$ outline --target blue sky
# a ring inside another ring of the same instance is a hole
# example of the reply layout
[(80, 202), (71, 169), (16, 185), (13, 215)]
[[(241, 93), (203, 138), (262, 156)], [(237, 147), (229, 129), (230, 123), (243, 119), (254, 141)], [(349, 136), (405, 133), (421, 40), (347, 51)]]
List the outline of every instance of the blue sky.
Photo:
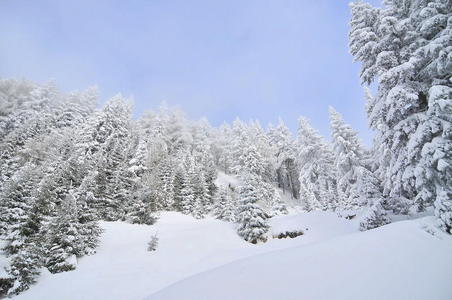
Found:
[(107, 1), (67, 0), (63, 1), (1, 0), (0, 5), (0, 76), (32, 79), (41, 83), (54, 78), (62, 91), (81, 90), (97, 84), (102, 101), (120, 92), (126, 96), (134, 96), (136, 117), (148, 109), (156, 109), (162, 101), (181, 108), (192, 118), (207, 117), (214, 126), (237, 118), (260, 120), (261, 124), (275, 123), (280, 116), (292, 130), (296, 131), (297, 117), (305, 115), (321, 133), (329, 137), (328, 105), (333, 105), (357, 131), (365, 144), (370, 144), (372, 134), (368, 129), (364, 109), (363, 91), (359, 82), (359, 65), (353, 62), (347, 46), (349, 13), (348, 1), (336, 0), (220, 0), (165, 0)]

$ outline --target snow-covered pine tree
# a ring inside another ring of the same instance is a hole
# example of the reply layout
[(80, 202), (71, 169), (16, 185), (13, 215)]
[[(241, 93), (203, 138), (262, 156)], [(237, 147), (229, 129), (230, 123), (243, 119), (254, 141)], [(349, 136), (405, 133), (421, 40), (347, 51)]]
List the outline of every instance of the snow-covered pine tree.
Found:
[(261, 155), (253, 144), (250, 144), (243, 149), (243, 153), (239, 159), (240, 163), (236, 167), (236, 172), (239, 174), (244, 174), (249, 173), (254, 174), (258, 176), (263, 176), (265, 169), (265, 163), (264, 163)]
[(219, 169), (228, 174), (232, 173), (233, 159), (233, 146), (231, 141), (233, 140), (232, 135), (232, 130), (229, 124), (223, 124), (217, 129), (215, 131), (213, 148), (212, 150), (215, 164)]
[(274, 189), (271, 202), (271, 208), (270, 206), (272, 216), (283, 215), (288, 213), (287, 207), (284, 202), (283, 202), (279, 193), (278, 189), (274, 188)]
[(265, 242), (267, 239), (266, 234), (269, 229), (269, 225), (267, 223), (267, 216), (263, 210), (257, 205), (258, 198), (258, 194), (256, 190), (257, 183), (256, 182), (258, 179), (256, 175), (248, 173), (241, 176), (243, 182), (239, 192), (239, 200), (237, 212), (237, 221), (238, 225), (237, 232), (243, 239), (251, 243), (255, 244), (259, 242)]
[(334, 165), (333, 153), (326, 141), (313, 129), (305, 118), (299, 118), (298, 139), (300, 148), (299, 153), (300, 175), (299, 173), (300, 189), (300, 198), (306, 210), (334, 210), (336, 207), (337, 196), (336, 177), (336, 171)]
[(195, 170), (194, 176), (191, 179), (193, 185), (194, 191), (195, 202), (193, 214), (198, 218), (202, 218), (209, 212), (211, 208), (211, 198), (209, 192), (207, 183), (202, 169), (198, 166)]
[(356, 208), (359, 204), (358, 199), (360, 199), (358, 181), (359, 171), (362, 167), (363, 150), (356, 133), (350, 126), (343, 121), (342, 116), (331, 106), (329, 107), (330, 119), (330, 124), (332, 135), (332, 144), (335, 156), (335, 167), (337, 171), (337, 184), (339, 200), (338, 205), (344, 209), (351, 209)]
[[(415, 201), (418, 205), (418, 209), (421, 210), (428, 204), (433, 202), (440, 227), (445, 231), (452, 234), (452, 127), (452, 88), (447, 86), (440, 85), (436, 85), (429, 89), (429, 107), (426, 113), (426, 120), (419, 126), (415, 136), (408, 142), (408, 152), (415, 159), (420, 158), (416, 163), (415, 174), (418, 193)], [(421, 155), (416, 155), (420, 151)]]
[(169, 157), (162, 161), (159, 167), (157, 192), (158, 202), (158, 210), (169, 210), (173, 207), (174, 203), (174, 182), (173, 184), (174, 176), (174, 161)]
[(80, 162), (85, 164), (91, 170), (96, 172), (96, 189), (94, 194), (97, 201), (96, 206), (98, 214), (104, 219), (113, 220), (117, 220), (124, 214), (122, 206), (125, 204), (126, 193), (125, 186), (127, 182), (125, 175), (124, 168), (127, 164), (129, 156), (129, 152), (131, 141), (131, 106), (119, 95), (112, 98), (105, 106), (101, 112), (91, 117), (84, 125), (79, 137), (76, 142), (76, 146), (74, 151), (77, 155)]
[(125, 211), (125, 206), (130, 198), (130, 180), (127, 168), (128, 155), (127, 151), (129, 148), (125, 141), (126, 140), (121, 140), (114, 136), (112, 136), (107, 139), (106, 146), (103, 151), (102, 157), (100, 161), (97, 180), (98, 184), (100, 211), (100, 215), (103, 219), (111, 221), (117, 220), (123, 218)]
[(359, 228), (362, 231), (373, 229), (387, 224), (391, 221), (389, 219), (387, 216), (386, 212), (381, 203), (382, 200), (377, 200), (366, 210), (360, 221)]
[[(173, 188), (174, 194), (174, 202), (173, 206), (174, 210), (179, 211), (183, 210), (182, 209), (182, 189), (184, 184), (185, 170), (182, 163), (180, 163), (178, 167), (176, 169), (174, 175), (173, 186), (175, 187)], [(183, 158), (179, 158), (180, 161)]]
[(48, 226), (46, 262), (45, 264), (50, 272), (55, 273), (73, 270), (76, 268), (77, 262), (76, 256), (81, 254), (80, 235), (77, 226), (78, 222), (77, 217), (77, 206), (75, 198), (71, 190), (64, 199), (56, 217), (52, 219)]
[(242, 167), (242, 162), (241, 158), (246, 151), (246, 147), (250, 144), (248, 142), (249, 138), (246, 131), (246, 124), (238, 118), (233, 121), (232, 128), (230, 134), (230, 141), (227, 141), (231, 144), (227, 148), (230, 152), (229, 157), (230, 155), (231, 164), (230, 169), (232, 173), (236, 174), (240, 174)]
[(273, 148), (270, 143), (269, 137), (264, 131), (264, 130), (258, 121), (253, 121), (249, 126), (249, 134), (250, 140), (247, 142), (251, 142), (255, 147), (261, 158), (261, 162), (263, 170), (261, 176), (264, 182), (275, 182), (275, 177), (276, 163)]
[(194, 211), (195, 192), (195, 188), (193, 183), (193, 179), (195, 176), (195, 171), (194, 160), (191, 155), (187, 154), (184, 159), (184, 163), (181, 167), (181, 180), (180, 185), (181, 183), (180, 192), (180, 211), (185, 214), (192, 214)]
[(182, 181), (181, 196), (180, 204), (181, 202), (181, 212), (185, 214), (191, 214), (193, 213), (195, 209), (194, 207), (195, 203), (194, 204), (195, 199), (193, 186), (190, 179), (189, 179), (188, 175), (185, 175)]
[(8, 295), (15, 295), (29, 288), (29, 286), (35, 282), (40, 273), (39, 269), (42, 265), (42, 241), (39, 234), (41, 229), (41, 217), (37, 208), (35, 199), (33, 196), (33, 188), (37, 183), (37, 170), (35, 166), (27, 164), (18, 171), (13, 176), (7, 183), (0, 196), (1, 204), (1, 214), (2, 234), (6, 244), (3, 249), (8, 257), (9, 256), (10, 264), (6, 269), (13, 282), (12, 286), (8, 291)]
[(292, 198), (298, 199), (299, 195), (299, 184), (298, 179), (299, 171), (296, 164), (297, 158), (297, 150), (296, 145), (289, 130), (280, 118), (278, 125), (275, 127), (270, 127), (268, 134), (269, 138), (269, 142), (273, 147), (273, 153), (275, 153), (276, 177), (279, 186), (283, 191), (283, 193), (289, 192)]
[(79, 248), (77, 255), (81, 256), (86, 254), (87, 255), (94, 253), (96, 248), (99, 244), (99, 240), (102, 230), (99, 225), (94, 210), (96, 200), (94, 194), (94, 183), (95, 173), (91, 173), (86, 177), (84, 178), (82, 183), (74, 192), (70, 191), (70, 193), (74, 198), (76, 204), (77, 220), (76, 226), (77, 228)]
[(193, 204), (193, 208), (192, 215), (197, 219), (201, 219), (205, 217), (206, 211), (203, 199), (201, 199), (195, 192)]
[(4, 250), (9, 255), (17, 253), (27, 242), (31, 234), (27, 228), (31, 227), (40, 226), (37, 224), (30, 225), (32, 211), (35, 201), (33, 194), (33, 187), (37, 184), (38, 178), (37, 170), (35, 166), (27, 164), (14, 174), (12, 178), (7, 183), (0, 196), (1, 206), (0, 222), (2, 231), (2, 235), (6, 243)]
[(435, 205), (435, 214), (437, 217), (439, 226), (446, 232), (452, 235), (452, 193), (445, 188), (439, 192), (436, 198)]
[[(21, 150), (27, 150), (27, 143), (40, 135), (49, 133), (52, 123), (53, 111), (58, 102), (57, 91), (53, 82), (43, 85), (37, 85), (27, 82), (20, 89), (19, 95), (11, 95), (9, 90), (0, 92), (7, 104), (6, 107), (10, 109), (10, 104), (13, 108), (11, 112), (3, 122), (3, 136), (0, 145), (0, 190), (3, 185), (2, 183), (6, 181), (19, 169), (26, 164), (31, 162), (21, 157)], [(17, 87), (16, 83), (13, 79), (12, 81), (2, 81), (0, 88), (13, 88)]]
[(16, 295), (30, 288), (30, 286), (36, 282), (40, 274), (40, 270), (42, 263), (43, 256), (39, 246), (31, 242), (25, 245), (10, 257), (10, 265), (6, 269), (7, 273), (12, 279), (12, 286), (7, 290), (7, 295), (11, 297)]
[[(150, 225), (156, 222), (156, 218), (155, 214), (156, 207), (153, 195), (155, 195), (150, 188), (149, 178), (151, 177), (151, 171), (148, 167), (149, 163), (149, 144), (147, 140), (142, 137), (137, 136), (136, 139), (138, 140), (135, 152), (129, 162), (129, 164), (125, 173), (127, 176), (126, 180), (127, 196), (127, 207), (125, 207), (126, 218), (129, 222), (139, 224), (146, 224)], [(146, 135), (141, 131), (134, 134)]]
[[(27, 83), (18, 90), (15, 81), (8, 81), (16, 94), (10, 94), (11, 90), (4, 94), (8, 109), (14, 108), (1, 122), (4, 126), (4, 139), (0, 144), (0, 151), (2, 159), (0, 161), (0, 183), (8, 178), (22, 166), (29, 163), (39, 166), (59, 149), (58, 146), (62, 145), (68, 141), (72, 129), (82, 123), (93, 110), (95, 106), (96, 94), (91, 91), (69, 95), (65, 95), (58, 92), (54, 83), (39, 85)], [(4, 185), (0, 184), (0, 189)]]
[(77, 209), (77, 230), (79, 237), (79, 247), (78, 256), (94, 254), (99, 243), (99, 239), (102, 231), (97, 221), (96, 216), (93, 211), (89, 204), (95, 201), (94, 193), (90, 192), (86, 192), (78, 193), (76, 192), (74, 196), (76, 197)]
[(215, 198), (216, 198), (213, 211), (214, 216), (218, 219), (229, 222), (235, 222), (236, 204), (233, 198), (229, 187), (222, 186), (219, 187)]
[(337, 171), (337, 184), (339, 200), (338, 206), (344, 209), (352, 209), (361, 206), (367, 205), (368, 201), (372, 205), (373, 201), (381, 197), (381, 193), (378, 179), (373, 175), (371, 171), (367, 169), (365, 151), (363, 147), (358, 139), (357, 134), (349, 125), (344, 122), (342, 116), (332, 107), (329, 108), (330, 116), (330, 124), (332, 133), (333, 143), (332, 141), (335, 157), (335, 167)]
[(132, 159), (129, 162), (129, 171), (134, 173), (135, 176), (139, 178), (147, 169), (149, 153), (148, 144), (147, 140), (142, 138), (138, 137), (139, 141)]
[[(448, 148), (450, 144), (450, 134), (442, 128), (450, 128), (450, 118), (444, 118), (444, 112), (448, 111), (446, 103), (450, 103), (450, 92), (438, 93), (443, 87), (450, 88), (451, 69), (450, 64), (450, 45), (452, 6), (449, 1), (425, 1), (421, 0), (393, 1), (387, 0), (382, 8), (374, 8), (360, 1), (351, 4), (352, 12), (350, 39), (350, 50), (355, 59), (362, 63), (361, 80), (369, 85), (373, 80), (378, 80), (378, 92), (367, 109), (371, 127), (377, 131), (378, 150), (386, 157), (380, 164), (380, 173), (384, 186), (384, 195), (389, 197), (388, 205), (396, 212), (400, 212), (400, 203), (406, 202), (420, 210), (433, 204), (442, 202), (442, 191), (451, 184), (442, 178), (448, 177), (449, 168), (437, 168), (437, 161), (429, 159), (435, 150), (433, 144)], [(447, 230), (441, 217), (445, 212), (438, 215), (443, 228)], [(438, 98), (442, 104), (438, 105)]]

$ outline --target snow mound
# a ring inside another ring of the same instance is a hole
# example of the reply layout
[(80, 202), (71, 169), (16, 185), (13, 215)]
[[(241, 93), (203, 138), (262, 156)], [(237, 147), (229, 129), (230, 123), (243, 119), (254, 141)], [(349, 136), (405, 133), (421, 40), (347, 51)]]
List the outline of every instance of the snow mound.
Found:
[(145, 300), (174, 300), (178, 299), (209, 300), (249, 299), (270, 300), (278, 299), (291, 300), (352, 300), (371, 299), (380, 300), (423, 299), (452, 300), (452, 286), (449, 282), (452, 278), (452, 239), (446, 235), (441, 239), (424, 231), (418, 221), (404, 221), (395, 223), (373, 230), (361, 233), (356, 233), (319, 243), (282, 250), (247, 258), (192, 277), (179, 282), (150, 296)]
[(270, 231), (270, 235), (273, 236), (286, 232), (302, 231), (304, 234), (304, 243), (310, 243), (358, 231), (355, 223), (338, 217), (335, 213), (319, 211), (314, 211), (309, 213), (303, 213), (285, 216), (277, 216), (270, 219), (269, 223), (271, 227)]
[[(271, 219), (271, 223), (282, 228), (293, 226), (308, 227), (309, 231), (303, 236), (293, 239), (271, 239), (265, 244), (253, 245), (244, 241), (238, 236), (234, 225), (211, 218), (197, 220), (190, 216), (174, 212), (166, 212), (161, 214), (157, 223), (151, 226), (131, 224), (120, 222), (101, 222), (102, 226), (105, 230), (101, 238), (101, 243), (96, 254), (79, 259), (76, 271), (54, 274), (44, 271), (36, 284), (29, 290), (14, 298), (20, 300), (44, 299), (49, 300), (94, 300), (98, 299), (119, 300), (139, 300), (183, 279), (237, 260), (290, 247), (303, 245), (356, 231), (355, 226), (332, 214), (324, 213), (307, 213), (296, 216), (283, 216)], [(159, 240), (156, 251), (147, 251), (148, 243), (155, 234)], [(289, 222), (293, 225), (283, 225)]]

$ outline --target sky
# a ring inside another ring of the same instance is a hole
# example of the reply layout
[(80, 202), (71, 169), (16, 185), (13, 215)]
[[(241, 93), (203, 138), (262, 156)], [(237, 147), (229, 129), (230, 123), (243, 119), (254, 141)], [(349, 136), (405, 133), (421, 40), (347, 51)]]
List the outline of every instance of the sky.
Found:
[[(62, 91), (82, 90), (97, 85), (102, 104), (118, 93), (134, 99), (134, 114), (136, 118), (145, 111), (157, 109), (164, 100), (168, 105), (180, 107), (191, 119), (206, 117), (215, 127), (225, 122), (232, 122), (237, 116), (243, 120), (258, 119), (264, 127), (269, 123), (277, 124), (279, 116), (296, 133), (298, 117), (302, 115), (311, 120), (311, 124), (325, 136), (330, 137), (328, 108), (331, 104), (358, 133), (365, 144), (370, 145), (373, 135), (367, 125), (364, 95), (359, 78), (359, 64), (355, 63), (348, 51), (349, 9), (347, 0), (146, 0), (115, 1), (63, 0), (0, 0), (0, 78), (25, 78), (44, 83), (53, 79)], [(379, 0), (370, 0), (371, 4), (377, 5)]]

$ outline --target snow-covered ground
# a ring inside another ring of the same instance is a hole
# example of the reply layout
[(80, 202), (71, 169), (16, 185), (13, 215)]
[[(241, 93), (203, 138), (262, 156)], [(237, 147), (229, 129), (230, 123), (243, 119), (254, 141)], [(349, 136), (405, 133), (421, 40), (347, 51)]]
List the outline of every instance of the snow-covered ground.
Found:
[[(105, 230), (100, 247), (95, 255), (81, 258), (76, 271), (57, 274), (43, 273), (38, 283), (15, 299), (77, 300), (82, 299), (150, 299), (248, 299), (326, 299), (330, 300), (339, 299), (417, 299), (452, 300), (452, 238), (443, 235), (432, 236), (421, 227), (430, 220), (398, 222), (369, 232), (357, 232), (356, 222), (337, 218), (335, 214), (320, 212), (277, 217), (271, 220), (272, 229), (269, 235), (288, 230), (302, 230), (304, 234), (294, 239), (271, 239), (266, 244), (254, 245), (245, 242), (236, 235), (233, 225), (213, 219), (196, 220), (191, 217), (172, 212), (162, 214), (157, 224), (150, 226), (113, 222), (101, 223)], [(157, 232), (159, 239), (158, 251), (148, 252), (146, 248), (151, 236)]]

